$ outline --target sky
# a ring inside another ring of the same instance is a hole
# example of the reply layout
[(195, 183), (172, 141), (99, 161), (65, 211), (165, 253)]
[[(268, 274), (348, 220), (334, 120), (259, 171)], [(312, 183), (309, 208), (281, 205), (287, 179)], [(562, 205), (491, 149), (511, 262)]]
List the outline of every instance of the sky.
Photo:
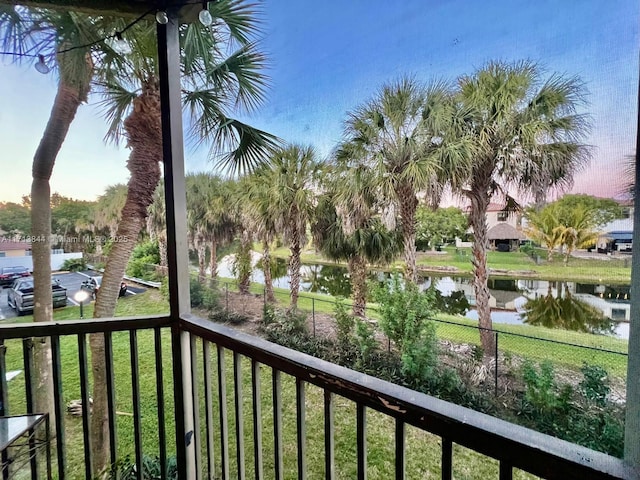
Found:
[[(613, 197), (621, 190), (623, 162), (635, 152), (638, 94), (640, 4), (635, 0), (598, 1), (526, 0), (431, 0), (406, 0), (399, 2), (368, 0), (305, 2), (290, 0), (263, 0), (261, 49), (268, 55), (270, 85), (265, 103), (256, 111), (239, 113), (239, 117), (290, 142), (312, 145), (323, 159), (340, 140), (346, 114), (371, 98), (382, 85), (407, 75), (426, 82), (436, 79), (453, 81), (461, 75), (470, 74), (491, 60), (513, 61), (532, 60), (548, 72), (580, 77), (589, 93), (584, 111), (592, 117), (592, 130), (586, 142), (593, 147), (590, 166), (575, 176), (574, 192)], [(56, 90), (56, 76), (39, 74), (31, 67), (14, 65), (10, 58), (0, 56), (0, 146), (0, 201), (17, 201), (30, 190), (32, 158), (47, 120)], [(56, 162), (51, 182), (53, 192), (78, 199), (93, 200), (109, 185), (127, 182), (126, 160), (129, 153), (125, 146), (104, 145), (106, 126), (97, 103), (99, 99), (95, 95), (78, 112)], [(204, 171), (214, 169), (204, 150), (186, 149), (187, 171)]]

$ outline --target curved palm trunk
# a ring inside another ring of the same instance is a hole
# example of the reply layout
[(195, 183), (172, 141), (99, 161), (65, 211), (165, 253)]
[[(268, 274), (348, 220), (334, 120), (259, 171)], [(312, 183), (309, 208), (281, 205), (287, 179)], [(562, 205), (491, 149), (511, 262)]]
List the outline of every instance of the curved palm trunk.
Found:
[(405, 265), (405, 280), (415, 284), (417, 283), (417, 272), (416, 249), (415, 241), (416, 235), (415, 215), (418, 202), (415, 196), (415, 192), (411, 185), (407, 183), (403, 183), (396, 188), (396, 194), (398, 198), (400, 211)]
[(492, 323), (489, 303), (490, 297), (488, 286), (487, 253), (486, 249), (488, 242), (487, 237), (486, 210), (489, 204), (489, 198), (484, 189), (481, 193), (470, 195), (471, 205), (470, 221), (474, 234), (474, 240), (472, 245), (474, 280), (474, 289), (476, 300), (476, 309), (478, 313), (478, 319), (480, 330), (480, 337), (485, 359), (494, 355), (495, 347), (495, 339), (492, 331)]
[(265, 240), (263, 243), (263, 256), (262, 260), (263, 264), (264, 278), (266, 301), (270, 303), (275, 303), (275, 297), (273, 287), (272, 275), (271, 268), (271, 263), (270, 246), (269, 242)]
[(296, 234), (291, 242), (290, 247), (291, 254), (289, 260), (290, 291), (290, 309), (294, 311), (297, 310), (298, 298), (299, 294), (300, 278), (301, 254), (301, 247), (300, 236), (297, 231)]
[(357, 255), (350, 258), (348, 262), (348, 268), (353, 290), (352, 297), (353, 300), (352, 313), (355, 317), (365, 318), (366, 314), (366, 298), (367, 290), (366, 283), (367, 265), (366, 260), (361, 256)]
[(217, 278), (218, 274), (217, 250), (217, 241), (214, 237), (210, 241), (210, 275), (212, 279)]
[[(99, 294), (95, 304), (94, 318), (114, 317), (120, 283), (139, 234), (144, 227), (148, 207), (152, 202), (155, 189), (160, 179), (160, 170), (159, 161), (162, 157), (162, 140), (159, 90), (157, 83), (149, 82), (143, 88), (141, 95), (134, 100), (134, 108), (124, 124), (131, 153), (127, 165), (131, 175), (128, 185), (127, 197), (112, 248), (108, 257)], [(93, 411), (91, 422), (94, 474), (103, 471), (108, 464), (109, 454), (106, 379), (104, 352), (104, 334), (91, 334), (90, 341), (92, 355), (93, 391)]]
[[(31, 203), (31, 234), (36, 240), (31, 243), (32, 251), (34, 286), (34, 322), (52, 321), (51, 258), (51, 227), (50, 180), (57, 155), (65, 139), (71, 124), (80, 105), (86, 101), (90, 88), (92, 64), (87, 58), (87, 75), (72, 80), (61, 75), (49, 119), (33, 159), (32, 170)], [(55, 418), (50, 340), (46, 337), (34, 339), (34, 362), (37, 370), (34, 407), (36, 412), (48, 412), (51, 419), (51, 426), (55, 431)], [(60, 55), (58, 60), (61, 65), (65, 63), (65, 55)]]

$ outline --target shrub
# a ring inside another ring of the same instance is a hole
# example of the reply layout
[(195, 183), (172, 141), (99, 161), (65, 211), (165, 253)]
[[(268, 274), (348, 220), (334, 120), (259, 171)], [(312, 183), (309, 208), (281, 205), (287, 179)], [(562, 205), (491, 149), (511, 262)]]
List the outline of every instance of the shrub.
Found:
[(581, 368), (584, 379), (579, 383), (579, 390), (584, 396), (586, 398), (599, 406), (604, 406), (611, 389), (608, 384), (608, 372), (602, 367), (594, 365), (590, 365), (585, 362)]
[(64, 261), (60, 268), (62, 270), (73, 272), (85, 270), (87, 269), (85, 258), (71, 258)]
[(334, 311), (336, 330), (336, 337), (339, 344), (348, 344), (352, 342), (355, 323), (355, 317), (348, 312), (347, 307), (343, 302), (344, 298), (338, 297), (334, 307)]
[(147, 241), (137, 245), (134, 249), (126, 270), (127, 275), (133, 277), (148, 280), (155, 280), (156, 274), (154, 266), (160, 262), (159, 248), (157, 242)]
[[(219, 308), (219, 296), (217, 290), (205, 286), (192, 276), (190, 279), (190, 299), (191, 307), (196, 308), (200, 307), (210, 311)], [(163, 287), (165, 284), (164, 279), (163, 281)]]

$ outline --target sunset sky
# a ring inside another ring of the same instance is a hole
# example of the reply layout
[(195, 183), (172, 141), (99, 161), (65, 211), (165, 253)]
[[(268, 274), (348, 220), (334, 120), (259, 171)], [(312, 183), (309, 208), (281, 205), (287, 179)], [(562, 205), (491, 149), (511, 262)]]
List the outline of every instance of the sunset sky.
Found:
[[(388, 2), (375, 0), (307, 2), (264, 0), (262, 48), (270, 57), (270, 87), (265, 104), (257, 111), (241, 118), (288, 141), (313, 145), (321, 156), (326, 156), (341, 137), (345, 114), (370, 98), (381, 85), (407, 74), (426, 81), (437, 78), (453, 80), (461, 74), (469, 74), (490, 60), (516, 61), (526, 59), (540, 63), (546, 71), (579, 76), (589, 90), (587, 111), (594, 120), (588, 143), (593, 146), (591, 166), (577, 175), (573, 191), (609, 197), (618, 193), (624, 180), (621, 176), (624, 158), (634, 154), (637, 116), (640, 5), (636, 0), (598, 1), (481, 1), (457, 0)], [(54, 74), (41, 75), (31, 67), (13, 65), (10, 57), (0, 57), (0, 90), (4, 92), (0, 106), (0, 201), (17, 201), (30, 190), (31, 161), (51, 108), (57, 80)], [(52, 190), (79, 199), (95, 199), (108, 185), (127, 181), (126, 147), (105, 146), (102, 140), (106, 127), (96, 106), (97, 98), (90, 98), (90, 104), (81, 108), (57, 160), (52, 180)], [(204, 151), (187, 151), (187, 169), (193, 171), (212, 169)]]

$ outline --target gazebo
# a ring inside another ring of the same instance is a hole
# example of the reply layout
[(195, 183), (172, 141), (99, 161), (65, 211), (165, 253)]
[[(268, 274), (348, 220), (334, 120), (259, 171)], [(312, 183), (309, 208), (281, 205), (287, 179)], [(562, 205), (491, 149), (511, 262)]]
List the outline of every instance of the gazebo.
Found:
[(490, 247), (493, 249), (501, 251), (511, 251), (518, 246), (519, 240), (525, 240), (526, 238), (524, 234), (512, 226), (506, 223), (499, 223), (488, 230), (487, 237)]

